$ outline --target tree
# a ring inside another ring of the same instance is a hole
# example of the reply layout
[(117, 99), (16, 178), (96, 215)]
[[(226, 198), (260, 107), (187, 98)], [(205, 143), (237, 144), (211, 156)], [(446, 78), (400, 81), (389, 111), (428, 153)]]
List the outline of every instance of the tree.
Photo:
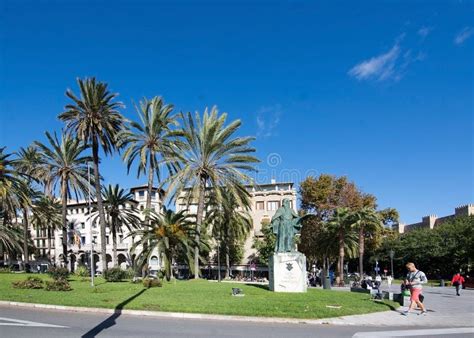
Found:
[[(113, 252), (113, 265), (117, 267), (118, 266), (117, 243), (117, 233), (122, 231), (124, 226), (129, 232), (139, 227), (140, 225), (140, 219), (135, 208), (132, 207), (134, 202), (132, 193), (126, 193), (118, 184), (114, 186), (110, 185), (107, 188), (103, 189), (102, 196), (104, 203), (104, 207), (108, 225), (112, 234)], [(98, 217), (98, 213), (97, 211), (90, 216), (94, 218), (93, 222), (96, 222)]]
[[(74, 102), (65, 106), (66, 111), (59, 115), (59, 119), (65, 122), (67, 129), (75, 135), (80, 140), (87, 144), (91, 144), (94, 173), (95, 194), (99, 216), (101, 237), (101, 258), (102, 262), (106, 262), (106, 223), (101, 193), (101, 189), (99, 165), (100, 160), (99, 153), (100, 147), (106, 155), (111, 153), (116, 149), (118, 133), (123, 129), (125, 120), (123, 116), (119, 113), (118, 109), (123, 107), (123, 103), (114, 101), (118, 94), (109, 92), (107, 83), (97, 82), (95, 78), (77, 79), (80, 90), (80, 97), (77, 97), (69, 88), (66, 92), (66, 96)], [(107, 268), (107, 264), (104, 264), (106, 270)]]
[[(225, 125), (227, 114), (218, 114), (217, 108), (213, 107), (210, 113), (206, 109), (201, 120), (199, 113), (195, 113), (194, 119), (191, 113), (181, 114), (183, 127), (175, 133), (180, 137), (180, 144), (176, 146), (169, 160), (174, 163), (179, 163), (180, 167), (176, 173), (168, 178), (168, 190), (175, 193), (171, 194), (172, 198), (186, 190), (187, 187), (191, 187), (189, 193), (192, 199), (197, 198), (196, 229), (195, 243), (200, 243), (201, 229), (205, 207), (206, 188), (227, 187), (229, 193), (235, 197), (238, 205), (242, 205), (242, 199), (247, 193), (244, 184), (252, 180), (246, 172), (255, 171), (254, 164), (259, 160), (251, 154), (256, 150), (249, 145), (254, 138), (250, 137), (238, 137), (234, 136), (241, 125), (240, 119), (233, 121), (229, 125)], [(199, 246), (195, 245), (194, 264), (195, 278), (199, 278)], [(223, 198), (220, 189), (216, 189), (216, 199), (221, 202)]]
[(88, 168), (87, 166), (92, 157), (82, 155), (88, 147), (78, 139), (74, 138), (69, 134), (62, 134), (60, 141), (55, 132), (54, 137), (48, 132), (45, 133), (50, 145), (46, 145), (40, 142), (35, 142), (45, 162), (49, 169), (49, 181), (54, 190), (59, 182), (62, 205), (62, 246), (64, 265), (67, 266), (67, 206), (68, 198), (72, 198), (73, 192), (77, 200), (79, 195), (83, 195), (89, 190), (88, 173)]
[(19, 200), (21, 187), (23, 183), (23, 175), (17, 171), (15, 160), (10, 158), (14, 154), (5, 153), (5, 147), (1, 147), (0, 151), (0, 210), (2, 210), (2, 219), (4, 224), (11, 223), (11, 220), (16, 217), (16, 209), (20, 207), (20, 202)]
[(48, 261), (52, 262), (51, 251), (51, 243), (53, 235), (55, 230), (61, 228), (62, 223), (61, 214), (62, 209), (61, 204), (57, 202), (54, 198), (46, 196), (42, 196), (33, 204), (32, 209), (32, 217), (31, 222), (33, 226), (42, 231), (46, 231), (47, 235), (47, 239)]
[(265, 219), (262, 222), (261, 233), (262, 231), (263, 238), (255, 237), (253, 241), (252, 248), (256, 249), (257, 253), (256, 259), (260, 265), (261, 264), (268, 265), (270, 256), (273, 255), (275, 250), (276, 236), (273, 232), (270, 221), (271, 220)]
[(158, 213), (152, 210), (148, 210), (151, 225), (143, 228), (132, 231), (129, 236), (135, 236), (141, 238), (132, 245), (131, 252), (135, 252), (139, 246), (143, 247), (147, 244), (138, 257), (138, 265), (140, 266), (149, 260), (156, 248), (163, 258), (166, 278), (169, 280), (173, 277), (172, 266), (174, 259), (181, 254), (185, 255), (190, 265), (193, 260), (193, 252), (192, 247), (196, 245), (194, 237), (195, 233), (193, 223), (190, 219), (185, 210), (176, 213), (164, 207), (162, 213)]
[(178, 124), (175, 117), (171, 115), (173, 109), (173, 105), (167, 104), (165, 105), (161, 97), (155, 97), (150, 100), (144, 99), (136, 109), (141, 123), (134, 122), (130, 122), (130, 128), (124, 130), (119, 134), (120, 143), (120, 147), (126, 147), (122, 157), (127, 164), (127, 169), (129, 172), (133, 162), (138, 161), (138, 165), (137, 178), (144, 174), (148, 173), (148, 192), (146, 202), (146, 209), (151, 209), (151, 199), (153, 188), (154, 174), (160, 181), (160, 164), (165, 163), (169, 165), (167, 161), (167, 157), (172, 150), (173, 144), (170, 137), (171, 133), (171, 126)]
[(209, 205), (209, 210), (208, 220), (212, 225), (212, 231), (213, 237), (217, 240), (219, 247), (223, 242), (224, 248), (226, 271), (225, 278), (229, 278), (231, 274), (231, 248), (234, 252), (238, 244), (243, 243), (246, 239), (253, 226), (252, 218), (249, 214), (250, 206), (250, 195), (242, 196), (242, 203), (240, 206), (233, 194), (231, 194), (228, 188), (215, 188), (222, 190), (221, 194), (222, 198), (219, 203), (216, 197), (216, 194), (212, 194), (211, 201)]
[(359, 267), (359, 273), (362, 278), (364, 272), (363, 259), (364, 261), (365, 240), (368, 232), (371, 233), (375, 232), (382, 227), (382, 224), (379, 213), (378, 213), (373, 209), (369, 207), (365, 207), (355, 211), (351, 214), (350, 218), (353, 225), (358, 231), (358, 235)]
[(346, 242), (346, 235), (354, 231), (350, 218), (351, 215), (349, 209), (341, 207), (336, 209), (328, 223), (328, 225), (334, 234), (338, 233), (337, 234), (339, 249), (338, 269), (340, 284), (344, 279), (344, 261)]

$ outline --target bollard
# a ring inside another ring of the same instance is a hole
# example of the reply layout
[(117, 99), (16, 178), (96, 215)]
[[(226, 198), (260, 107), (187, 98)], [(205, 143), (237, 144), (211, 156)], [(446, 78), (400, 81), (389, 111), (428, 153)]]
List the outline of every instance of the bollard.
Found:
[(440, 287), (445, 287), (445, 283), (444, 279), (441, 279), (440, 282)]
[(323, 285), (323, 289), (331, 289), (331, 281), (329, 276), (327, 276), (324, 281)]

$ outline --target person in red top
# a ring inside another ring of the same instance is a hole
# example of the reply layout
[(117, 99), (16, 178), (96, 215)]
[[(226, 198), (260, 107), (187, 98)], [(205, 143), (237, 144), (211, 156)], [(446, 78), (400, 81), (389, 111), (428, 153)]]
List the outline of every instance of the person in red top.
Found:
[(464, 285), (465, 280), (461, 275), (460, 273), (456, 273), (453, 277), (451, 282), (454, 287), (455, 285), (457, 297), (458, 296), (460, 296), (460, 291), (462, 288), (463, 283)]

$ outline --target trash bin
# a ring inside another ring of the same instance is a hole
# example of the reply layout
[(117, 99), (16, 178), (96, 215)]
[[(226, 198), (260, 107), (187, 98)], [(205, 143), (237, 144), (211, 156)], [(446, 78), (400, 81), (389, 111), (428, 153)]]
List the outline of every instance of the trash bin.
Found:
[(323, 289), (331, 289), (331, 280), (329, 276), (326, 276), (325, 280), (324, 278)]
[(445, 283), (444, 279), (441, 279), (440, 282), (440, 287), (445, 287)]

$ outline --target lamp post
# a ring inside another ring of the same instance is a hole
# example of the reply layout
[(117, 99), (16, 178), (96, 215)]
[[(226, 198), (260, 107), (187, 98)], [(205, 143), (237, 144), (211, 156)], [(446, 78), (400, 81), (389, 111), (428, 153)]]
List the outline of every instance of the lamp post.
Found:
[(395, 253), (393, 249), (392, 248), (389, 252), (391, 263), (391, 275), (393, 279), (394, 277), (393, 262), (394, 255)]

